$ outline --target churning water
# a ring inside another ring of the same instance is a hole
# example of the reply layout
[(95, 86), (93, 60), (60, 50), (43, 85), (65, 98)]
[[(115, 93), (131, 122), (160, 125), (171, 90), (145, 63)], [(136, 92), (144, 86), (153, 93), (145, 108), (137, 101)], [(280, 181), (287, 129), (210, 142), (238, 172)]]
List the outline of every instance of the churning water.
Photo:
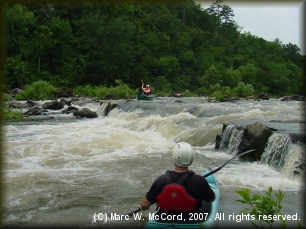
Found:
[[(30, 121), (18, 123), (9, 123), (3, 126), (4, 190), (5, 227), (60, 226), (74, 226), (78, 228), (105, 227), (121, 228), (126, 227), (141, 228), (145, 223), (149, 212), (154, 212), (154, 207), (143, 213), (143, 220), (134, 220), (100, 221), (95, 219), (98, 213), (107, 213), (126, 214), (136, 209), (141, 199), (146, 193), (157, 176), (172, 168), (171, 151), (176, 142), (185, 141), (193, 145), (197, 157), (191, 167), (197, 174), (208, 168), (216, 168), (233, 156), (225, 149), (216, 152), (214, 145), (216, 135), (221, 133), (223, 123), (229, 121), (253, 119), (268, 120), (304, 120), (303, 111), (305, 107), (301, 102), (282, 102), (277, 100), (259, 101), (240, 101), (224, 103), (209, 103), (203, 98), (157, 98), (153, 101), (139, 101), (133, 100), (123, 101), (105, 117), (102, 106), (96, 101), (82, 105), (98, 113), (100, 117), (93, 119), (78, 119), (72, 115), (65, 115), (58, 112), (51, 115), (55, 118), (47, 121)], [(304, 186), (302, 177), (291, 177), (287, 167), (297, 154), (305, 150), (304, 146), (296, 146), (279, 170), (271, 167), (265, 163), (233, 161), (215, 174), (220, 189), (221, 197), (220, 211), (226, 214), (238, 214), (245, 206), (236, 201), (239, 197), (235, 190), (249, 187), (253, 193), (262, 193), (271, 186), (276, 191), (280, 189), (286, 192), (283, 210), (284, 214), (297, 214), (302, 218), (303, 210)], [(265, 154), (268, 161), (271, 154), (271, 145)]]

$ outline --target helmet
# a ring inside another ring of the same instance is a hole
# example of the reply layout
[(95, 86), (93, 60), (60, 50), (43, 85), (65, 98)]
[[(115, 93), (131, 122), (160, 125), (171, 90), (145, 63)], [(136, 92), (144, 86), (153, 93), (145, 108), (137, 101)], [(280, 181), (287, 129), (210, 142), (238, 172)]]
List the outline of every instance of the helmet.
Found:
[(190, 166), (193, 162), (195, 154), (190, 144), (186, 142), (179, 142), (174, 146), (172, 154), (173, 163), (178, 166), (182, 167), (186, 167)]
[(146, 87), (149, 87), (149, 85), (146, 85)]

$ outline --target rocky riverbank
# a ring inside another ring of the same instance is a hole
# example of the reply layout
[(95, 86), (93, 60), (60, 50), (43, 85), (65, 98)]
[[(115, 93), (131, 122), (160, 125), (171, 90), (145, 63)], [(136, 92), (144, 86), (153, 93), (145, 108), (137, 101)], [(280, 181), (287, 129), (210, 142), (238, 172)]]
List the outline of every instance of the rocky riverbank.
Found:
[[(106, 108), (105, 109), (102, 115), (107, 116), (110, 111), (117, 106), (118, 103), (122, 101), (117, 99), (115, 95), (111, 95), (105, 100), (101, 100), (97, 98), (90, 98), (82, 96), (72, 96), (72, 90), (65, 89), (57, 93), (58, 98), (51, 101), (45, 102), (41, 104), (36, 101), (29, 100), (25, 101), (17, 101), (15, 100), (7, 102), (8, 106), (15, 109), (21, 109), (24, 111), (23, 114), (25, 119), (35, 119), (35, 116), (44, 116), (49, 119), (52, 119), (52, 111), (60, 111), (64, 114), (72, 114), (76, 117), (83, 118), (97, 118), (98, 114), (94, 111), (88, 108), (79, 107), (87, 103), (98, 103)], [(305, 96), (295, 95), (291, 96), (284, 96), (278, 99), (280, 101), (306, 101)], [(240, 98), (234, 98), (228, 98), (226, 102), (232, 102), (236, 100), (254, 100), (254, 97)], [(8, 95), (13, 98), (23, 90), (20, 89), (15, 89), (10, 91)], [(265, 93), (261, 93), (257, 96), (259, 100), (269, 100), (269, 94)], [(170, 94), (169, 93), (168, 97), (173, 97), (180, 98), (182, 97), (180, 92), (174, 92)], [(207, 95), (203, 95), (203, 99), (212, 102), (220, 102), (212, 98), (208, 97)], [(23, 110), (28, 109), (25, 111)]]

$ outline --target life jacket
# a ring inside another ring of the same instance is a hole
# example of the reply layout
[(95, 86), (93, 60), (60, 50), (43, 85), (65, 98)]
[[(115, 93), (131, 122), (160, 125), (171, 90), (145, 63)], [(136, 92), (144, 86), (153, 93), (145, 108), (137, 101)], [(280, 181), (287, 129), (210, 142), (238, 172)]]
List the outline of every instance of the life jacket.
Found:
[(144, 94), (145, 96), (149, 96), (150, 94), (150, 89), (151, 88), (148, 87), (144, 88)]
[(157, 202), (161, 210), (165, 211), (186, 212), (191, 212), (195, 210), (196, 208), (196, 199), (190, 196), (184, 186), (181, 186), (190, 175), (193, 175), (193, 173), (189, 171), (184, 174), (177, 183), (172, 183), (170, 175), (170, 170), (166, 171), (166, 180), (167, 184), (163, 189), (161, 193), (157, 196)]

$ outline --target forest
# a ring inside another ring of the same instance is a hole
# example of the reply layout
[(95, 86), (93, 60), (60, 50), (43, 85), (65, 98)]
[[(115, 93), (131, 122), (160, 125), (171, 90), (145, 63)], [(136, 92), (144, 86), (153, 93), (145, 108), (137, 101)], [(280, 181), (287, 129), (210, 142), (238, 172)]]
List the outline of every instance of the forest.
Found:
[(204, 94), (212, 94), (217, 91), (225, 95), (237, 94), (239, 87), (249, 88), (254, 93), (264, 92), (273, 95), (296, 94), (305, 95), (305, 68), (306, 58), (296, 44), (284, 44), (278, 37), (273, 41), (267, 41), (249, 32), (242, 33), (241, 28), (235, 21), (235, 12), (221, 0), (213, 1), (209, 8), (203, 9), (200, 4), (190, 0), (168, 1), (142, 1), (127, 0), (123, 1), (99, 1), (72, 3), (46, 1), (33, 4), (6, 3), (4, 9), (5, 27), (6, 29), (4, 83), (6, 91), (15, 88), (23, 88), (38, 81), (44, 81), (55, 87), (75, 88), (80, 87), (116, 87), (118, 80), (134, 90), (141, 86), (141, 79), (150, 86), (155, 93), (160, 94), (176, 91), (189, 92), (199, 95)]

